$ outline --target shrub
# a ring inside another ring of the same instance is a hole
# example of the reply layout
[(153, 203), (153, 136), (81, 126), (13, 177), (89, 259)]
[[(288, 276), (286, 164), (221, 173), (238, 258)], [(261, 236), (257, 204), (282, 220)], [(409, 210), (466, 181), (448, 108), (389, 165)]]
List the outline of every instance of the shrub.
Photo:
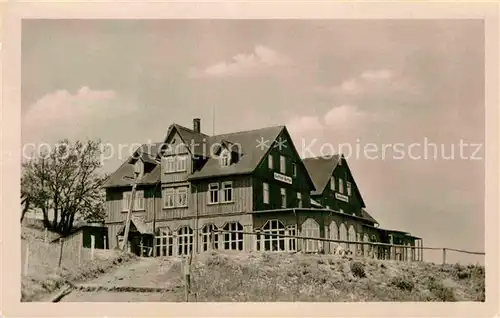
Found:
[(414, 286), (414, 282), (408, 277), (402, 276), (397, 276), (392, 279), (390, 284), (402, 290), (406, 290), (409, 291), (413, 290)]
[(429, 280), (429, 290), (441, 301), (447, 302), (456, 301), (455, 295), (453, 289), (444, 285), (442, 282), (434, 279)]
[(363, 264), (360, 262), (356, 261), (351, 263), (350, 266), (351, 271), (355, 277), (359, 277), (361, 278), (366, 277), (365, 269)]

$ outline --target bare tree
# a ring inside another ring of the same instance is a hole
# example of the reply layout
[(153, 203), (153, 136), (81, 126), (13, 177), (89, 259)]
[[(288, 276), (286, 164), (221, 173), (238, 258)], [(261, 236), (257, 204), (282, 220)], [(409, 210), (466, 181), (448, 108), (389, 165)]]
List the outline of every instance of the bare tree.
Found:
[[(102, 220), (104, 216), (104, 194), (101, 187), (106, 177), (97, 172), (101, 165), (100, 156), (103, 150), (100, 141), (89, 140), (85, 143), (78, 141), (72, 144), (67, 140), (63, 140), (49, 151), (23, 163), (23, 174), (21, 182), (21, 194), (24, 203), (22, 219), (26, 211), (31, 207), (40, 208), (43, 214), (45, 226), (59, 232), (64, 233), (71, 231), (76, 216), (89, 221), (95, 221)], [(54, 211), (51, 221), (48, 212), (49, 208)]]

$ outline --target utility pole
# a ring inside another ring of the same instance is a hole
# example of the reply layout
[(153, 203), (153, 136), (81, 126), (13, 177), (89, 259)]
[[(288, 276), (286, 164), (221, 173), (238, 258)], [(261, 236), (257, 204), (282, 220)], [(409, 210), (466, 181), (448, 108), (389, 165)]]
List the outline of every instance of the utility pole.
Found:
[(139, 175), (139, 173), (140, 172), (136, 171), (134, 172), (135, 176), (133, 183), (130, 202), (129, 205), (126, 222), (124, 236), (121, 248), (124, 251), (128, 243), (128, 239), (130, 227), (131, 218), (132, 210), (134, 205), (137, 182)]

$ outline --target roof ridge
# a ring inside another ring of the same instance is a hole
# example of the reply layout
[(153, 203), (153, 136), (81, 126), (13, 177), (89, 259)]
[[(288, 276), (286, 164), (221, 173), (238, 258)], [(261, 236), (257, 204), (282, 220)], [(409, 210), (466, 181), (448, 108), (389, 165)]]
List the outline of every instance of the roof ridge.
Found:
[(179, 124), (173, 123), (172, 125), (177, 127), (175, 128), (178, 128), (186, 130), (192, 133), (199, 134), (206, 137), (208, 137), (210, 136), (206, 134), (201, 132), (197, 132), (192, 129), (189, 128), (181, 125)]
[(210, 137), (221, 137), (234, 134), (244, 133), (253, 132), (266, 129), (280, 128), (284, 128), (287, 126), (283, 125), (272, 125), (274, 126), (269, 126), (258, 128), (246, 130), (237, 131), (233, 132), (218, 134)]

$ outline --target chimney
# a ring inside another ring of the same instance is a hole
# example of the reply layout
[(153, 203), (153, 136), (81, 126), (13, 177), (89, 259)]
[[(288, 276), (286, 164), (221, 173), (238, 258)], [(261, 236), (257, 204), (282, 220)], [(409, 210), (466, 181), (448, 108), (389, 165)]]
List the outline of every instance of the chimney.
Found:
[(202, 132), (200, 131), (200, 127), (201, 123), (200, 122), (200, 118), (194, 118), (193, 121), (193, 130), (198, 133)]

